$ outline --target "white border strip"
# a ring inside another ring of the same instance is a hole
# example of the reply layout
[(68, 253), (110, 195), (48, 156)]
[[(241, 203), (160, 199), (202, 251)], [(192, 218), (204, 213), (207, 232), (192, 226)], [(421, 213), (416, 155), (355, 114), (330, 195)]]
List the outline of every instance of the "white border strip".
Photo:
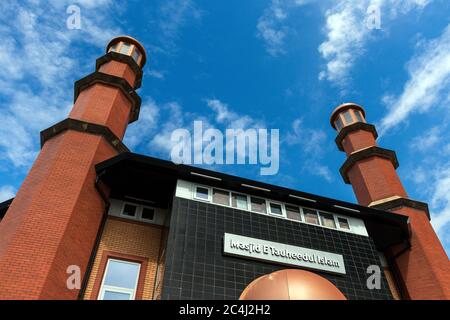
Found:
[(314, 203), (318, 201), (311, 199), (298, 196), (290, 194), (289, 193), (289, 197), (295, 198), (301, 200), (309, 201), (310, 202), (314, 202)]
[(191, 175), (193, 175), (206, 178), (219, 181), (222, 181), (222, 179), (220, 178), (206, 175), (194, 172), (190, 172)]
[(267, 192), (271, 192), (271, 190), (269, 189), (258, 187), (250, 185), (245, 184), (241, 184), (241, 186), (251, 188), (257, 190), (265, 191)]
[(356, 212), (360, 213), (360, 210), (350, 208), (337, 205), (333, 205), (334, 207), (349, 211)]

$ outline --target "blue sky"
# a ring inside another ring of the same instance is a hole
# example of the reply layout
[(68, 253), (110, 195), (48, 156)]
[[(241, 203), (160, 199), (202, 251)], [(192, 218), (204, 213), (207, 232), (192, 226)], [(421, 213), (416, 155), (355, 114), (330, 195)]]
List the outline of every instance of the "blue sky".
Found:
[[(39, 132), (66, 117), (72, 105), (74, 81), (93, 72), (96, 58), (103, 54), (104, 46), (112, 37), (122, 34), (132, 35), (143, 43), (149, 55), (142, 87), (139, 92), (143, 100), (140, 120), (129, 127), (124, 141), (134, 152), (169, 159), (171, 131), (178, 128), (192, 129), (193, 120), (202, 120), (207, 126), (224, 130), (231, 127), (280, 129), (280, 170), (276, 176), (260, 176), (258, 166), (214, 165), (209, 168), (221, 171), (351, 202), (356, 201), (351, 187), (343, 182), (338, 171), (345, 159), (334, 143), (335, 133), (328, 121), (331, 111), (342, 102), (353, 101), (365, 107), (368, 121), (376, 125), (381, 135), (378, 142), (382, 146), (396, 151), (400, 162), (399, 174), (411, 198), (428, 202), (432, 212), (432, 222), (448, 252), (450, 248), (450, 143), (449, 127), (450, 83), (450, 2), (446, 0), (286, 0), (207, 1), (202, 0), (126, 1), (101, 0), (59, 1), (20, 0), (0, 3), (0, 63), (3, 71), (0, 76), (0, 201), (13, 197), (30, 168), (39, 149)], [(71, 30), (66, 27), (67, 7), (73, 3), (81, 9), (81, 30)], [(366, 28), (367, 10), (373, 4), (380, 9), (381, 29)]]

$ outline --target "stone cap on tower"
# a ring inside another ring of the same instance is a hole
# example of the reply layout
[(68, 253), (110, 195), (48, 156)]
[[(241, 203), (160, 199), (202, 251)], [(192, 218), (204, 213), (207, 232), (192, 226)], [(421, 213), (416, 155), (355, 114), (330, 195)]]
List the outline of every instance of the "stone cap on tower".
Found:
[(330, 124), (335, 130), (339, 131), (343, 128), (354, 123), (359, 122), (366, 123), (365, 116), (365, 110), (359, 105), (355, 103), (346, 103), (342, 104), (335, 109), (332, 113), (330, 120)]
[(143, 68), (146, 62), (147, 55), (144, 47), (139, 41), (132, 37), (128, 36), (119, 36), (112, 39), (108, 44), (106, 48), (106, 53), (115, 52), (132, 57), (137, 64), (138, 64), (140, 68)]

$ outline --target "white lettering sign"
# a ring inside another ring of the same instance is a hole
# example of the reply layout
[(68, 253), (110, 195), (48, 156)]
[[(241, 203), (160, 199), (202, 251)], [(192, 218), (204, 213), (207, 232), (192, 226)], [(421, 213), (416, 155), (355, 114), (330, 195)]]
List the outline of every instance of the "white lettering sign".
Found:
[(274, 262), (280, 264), (300, 267), (330, 272), (332, 273), (345, 274), (345, 268), (342, 255), (326, 252), (300, 247), (274, 242), (257, 239), (233, 234), (225, 233), (224, 238), (224, 254), (248, 258), (258, 260)]

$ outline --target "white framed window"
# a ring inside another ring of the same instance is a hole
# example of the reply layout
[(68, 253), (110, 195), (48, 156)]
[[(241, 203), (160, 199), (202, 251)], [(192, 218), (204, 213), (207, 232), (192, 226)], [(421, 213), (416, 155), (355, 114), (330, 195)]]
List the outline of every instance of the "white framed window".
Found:
[(194, 194), (194, 198), (198, 199), (199, 200), (206, 201), (210, 202), (211, 195), (211, 191), (210, 188), (202, 186), (196, 186), (195, 189)]
[(138, 206), (134, 204), (126, 202), (124, 202), (122, 208), (121, 212), (121, 216), (123, 216), (131, 218), (137, 218), (138, 208)]
[(340, 131), (343, 127), (344, 126), (342, 121), (340, 117), (341, 116), (338, 116), (335, 122), (335, 125), (338, 131)]
[(348, 110), (343, 113), (346, 124), (347, 125), (348, 125), (354, 122), (349, 110)]
[(318, 225), (320, 225), (318, 216), (317, 211), (310, 209), (303, 208), (303, 213), (306, 224), (307, 223)]
[(251, 211), (258, 213), (267, 214), (266, 201), (265, 199), (254, 197), (250, 197)]
[(212, 193), (212, 201), (213, 203), (222, 205), (226, 206), (230, 206), (230, 192), (224, 190), (213, 188)]
[(135, 47), (134, 48), (134, 49), (132, 53), (132, 57), (135, 61), (137, 63), (139, 62), (140, 54), (139, 50)]
[(120, 48), (120, 53), (127, 55), (129, 54), (131, 47), (131, 45), (127, 43), (122, 43), (121, 47)]
[(147, 221), (153, 221), (155, 217), (155, 209), (150, 207), (142, 207), (141, 214), (141, 219)]
[(348, 219), (347, 219), (343, 217), (337, 217), (337, 221), (340, 229), (347, 230), (347, 231), (351, 231), (350, 223), (349, 223)]
[(135, 298), (140, 269), (141, 265), (138, 263), (110, 258), (107, 263), (98, 298), (100, 300), (134, 300)]
[(296, 221), (302, 221), (301, 212), (300, 207), (286, 204), (285, 207), (286, 215), (287, 219), (293, 220)]
[(320, 212), (319, 217), (320, 215), (320, 221), (322, 226), (330, 228), (336, 229), (336, 223), (333, 215), (328, 213)]
[(269, 206), (268, 204), (269, 212), (272, 216), (273, 215), (281, 217), (283, 217), (285, 216), (282, 204), (280, 203), (269, 201)]
[(248, 210), (248, 199), (247, 195), (235, 193), (232, 193), (232, 207), (239, 209), (246, 210)]

